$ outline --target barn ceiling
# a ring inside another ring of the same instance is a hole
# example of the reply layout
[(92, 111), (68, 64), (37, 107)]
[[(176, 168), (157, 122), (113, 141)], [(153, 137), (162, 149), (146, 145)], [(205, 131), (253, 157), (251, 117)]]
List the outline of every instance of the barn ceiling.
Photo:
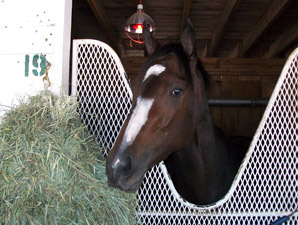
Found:
[[(204, 58), (212, 57), (235, 58), (285, 58), (294, 48), (298, 46), (298, 0), (293, 0), (183, 0), (142, 0), (145, 12), (153, 18), (157, 27), (155, 34), (156, 39), (161, 43), (175, 42), (179, 41), (181, 30), (188, 16), (191, 19), (195, 29), (197, 41), (197, 47), (199, 55)], [(120, 56), (143, 55), (143, 46), (131, 42), (126, 35), (124, 30), (124, 26), (129, 16), (136, 12), (136, 7), (139, 1), (137, 0), (73, 0), (72, 36), (74, 39), (83, 38), (90, 38), (104, 41), (113, 47)]]

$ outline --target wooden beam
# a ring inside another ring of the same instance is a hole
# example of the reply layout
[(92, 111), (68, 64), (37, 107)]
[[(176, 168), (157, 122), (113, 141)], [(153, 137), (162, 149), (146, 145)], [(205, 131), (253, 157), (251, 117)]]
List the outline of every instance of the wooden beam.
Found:
[(204, 67), (210, 74), (214, 76), (218, 75), (223, 76), (279, 76), (282, 69), (284, 65), (285, 61), (284, 59), (271, 59), (249, 58), (202, 58), (201, 60)]
[(243, 41), (242, 49), (240, 51), (238, 57), (243, 57), (251, 47), (259, 38), (269, 27), (272, 23), (280, 14), (286, 7), (291, 0), (272, 0), (269, 6), (259, 21), (250, 32)]
[(110, 40), (112, 47), (117, 53), (117, 54), (121, 56), (125, 56), (125, 46), (120, 37), (120, 36), (114, 28), (110, 20), (106, 14), (106, 12), (102, 3), (101, 0), (87, 0), (88, 3), (90, 7), (97, 19), (103, 29), (107, 35), (109, 40)]
[(229, 55), (229, 58), (237, 58), (239, 53), (240, 46), (238, 45), (240, 45), (238, 41), (236, 44), (236, 45), (232, 51)]
[(201, 55), (201, 58), (203, 58), (207, 57), (208, 47), (208, 46), (206, 43), (205, 45)]
[(188, 19), (190, 14), (191, 0), (184, 0), (183, 14), (182, 17), (181, 25), (180, 30), (180, 34), (179, 39), (181, 35), (186, 24), (187, 20)]
[(223, 37), (227, 24), (232, 12), (235, 7), (240, 1), (241, 0), (228, 0), (226, 3), (226, 5), (220, 20), (219, 21), (217, 28), (213, 35), (210, 46), (208, 50), (208, 52), (207, 56), (209, 57), (213, 56), (219, 43), (220, 43)]
[[(285, 62), (285, 59), (274, 59), (252, 58), (201, 58), (202, 63), (208, 73), (212, 76), (279, 76)], [(128, 75), (133, 76), (137, 75), (139, 71), (144, 64), (147, 58), (145, 57), (125, 57), (121, 59), (121, 60)]]
[(298, 40), (298, 22), (297, 22), (287, 30), (281, 34), (277, 40), (270, 46), (269, 51), (262, 57), (267, 58), (272, 58), (276, 56), (282, 52), (294, 42), (297, 40)]

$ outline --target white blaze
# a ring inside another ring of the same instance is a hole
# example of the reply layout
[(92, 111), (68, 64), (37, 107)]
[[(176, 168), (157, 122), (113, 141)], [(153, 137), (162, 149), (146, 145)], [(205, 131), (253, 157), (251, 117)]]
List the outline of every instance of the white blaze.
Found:
[(163, 66), (159, 64), (158, 64), (151, 66), (147, 71), (143, 80), (143, 82), (149, 77), (152, 75), (156, 75), (157, 76), (164, 71), (165, 71), (166, 68)]
[(151, 108), (154, 101), (154, 99), (147, 99), (140, 97), (138, 97), (136, 106), (133, 112), (125, 132), (124, 137), (122, 144), (127, 145), (132, 144), (142, 127), (146, 122), (148, 118), (148, 114)]

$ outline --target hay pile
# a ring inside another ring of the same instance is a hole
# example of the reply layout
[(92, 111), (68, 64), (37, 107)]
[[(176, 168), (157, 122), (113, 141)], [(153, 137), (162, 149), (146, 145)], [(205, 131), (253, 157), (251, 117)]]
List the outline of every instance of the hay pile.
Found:
[(135, 224), (135, 214), (136, 200), (135, 195), (122, 192), (108, 186), (106, 179), (104, 161), (101, 157), (101, 153), (97, 145), (82, 124), (76, 112), (76, 106), (70, 97), (58, 98), (46, 92), (31, 98), (27, 104), (23, 103), (17, 108), (7, 114), (0, 125), (0, 224), (60, 224)]

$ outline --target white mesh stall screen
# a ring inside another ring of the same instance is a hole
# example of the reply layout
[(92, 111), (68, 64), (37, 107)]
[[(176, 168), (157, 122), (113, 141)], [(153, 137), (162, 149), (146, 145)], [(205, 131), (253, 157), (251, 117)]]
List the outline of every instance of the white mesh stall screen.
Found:
[[(244, 224), (250, 225), (259, 224), (269, 224), (281, 216), (289, 214), (298, 208), (298, 203), (298, 49), (296, 49), (289, 58), (284, 68), (256, 133), (247, 154), (228, 194), (221, 200), (210, 206), (196, 206), (184, 201), (177, 193), (167, 173), (166, 167), (161, 163), (150, 170), (146, 175), (143, 183), (138, 192), (139, 203), (138, 208), (138, 224), (173, 225), (186, 225), (211, 224), (218, 225), (229, 224), (233, 225)], [(118, 105), (113, 105), (105, 112), (105, 107), (98, 109), (92, 109), (101, 105), (108, 105), (110, 100), (110, 94), (115, 88), (112, 82), (105, 81), (106, 76), (95, 75), (96, 79), (105, 79), (97, 82), (102, 83), (103, 87), (97, 89), (102, 91), (99, 98), (97, 92), (89, 90), (95, 80), (89, 81), (93, 69), (83, 69), (92, 62), (93, 53), (86, 53), (95, 49), (86, 44), (79, 48), (85, 53), (80, 53), (77, 60), (78, 64), (83, 62), (84, 66), (77, 65), (77, 70), (81, 71), (78, 76), (86, 76), (77, 83), (78, 99), (83, 106), (81, 110), (86, 110), (85, 121), (90, 128), (97, 131), (95, 133), (99, 140), (103, 140), (111, 146), (115, 140), (115, 136), (120, 128), (125, 118), (130, 105), (118, 107)], [(122, 90), (117, 88), (116, 95), (128, 100), (130, 91), (124, 91), (128, 86), (124, 85)], [(298, 219), (297, 215), (290, 218), (287, 224), (298, 225)], [(112, 124), (117, 124), (117, 126), (106, 125), (103, 123)], [(104, 132), (97, 132), (103, 130), (102, 126), (106, 127)], [(120, 114), (115, 114), (117, 110)], [(94, 117), (99, 119), (90, 119)], [(92, 116), (88, 115), (93, 112)]]
[(79, 104), (78, 111), (83, 121), (91, 132), (96, 138), (102, 148), (109, 150), (113, 144), (131, 107), (131, 103), (132, 95), (124, 69), (120, 60), (115, 52), (109, 46), (102, 42), (93, 40), (74, 40), (73, 45), (73, 65), (72, 88), (72, 94), (76, 96)]

